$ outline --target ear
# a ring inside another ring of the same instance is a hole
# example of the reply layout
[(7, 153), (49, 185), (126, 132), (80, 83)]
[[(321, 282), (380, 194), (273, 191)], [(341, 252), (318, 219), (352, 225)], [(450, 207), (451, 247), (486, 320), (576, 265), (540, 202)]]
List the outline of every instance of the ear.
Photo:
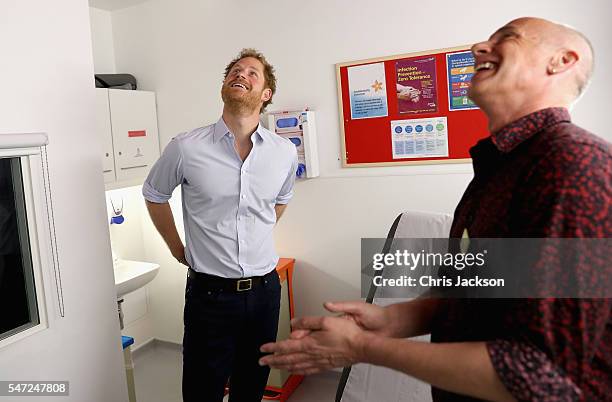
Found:
[(262, 94), (261, 100), (264, 102), (265, 102), (271, 99), (272, 95), (272, 90), (269, 88), (265, 88)]
[(566, 71), (570, 69), (577, 64), (580, 58), (577, 52), (573, 50), (563, 49), (558, 51), (556, 55), (551, 59), (547, 67), (547, 71), (549, 75), (558, 74)]

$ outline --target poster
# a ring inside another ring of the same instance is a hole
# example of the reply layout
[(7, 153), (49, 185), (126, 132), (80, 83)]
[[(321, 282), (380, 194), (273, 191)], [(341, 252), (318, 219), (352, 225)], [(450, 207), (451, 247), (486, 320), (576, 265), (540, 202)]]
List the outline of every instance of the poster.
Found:
[(348, 68), (348, 79), (351, 113), (351, 119), (357, 119), (381, 117), (386, 117), (388, 113), (387, 95), (385, 74), (384, 63), (376, 63), (374, 64), (363, 65)]
[(437, 157), (448, 157), (448, 129), (446, 117), (428, 118), (391, 121), (392, 155), (394, 159), (414, 158)]
[(473, 55), (469, 50), (464, 52), (452, 53), (446, 55), (447, 67), (447, 72), (449, 88), (449, 111), (479, 109), (467, 95), (475, 69), (475, 61)]
[(437, 108), (436, 62), (435, 57), (426, 57), (428, 58), (398, 60), (396, 63), (396, 90), (398, 101), (398, 113), (413, 113), (436, 112)]

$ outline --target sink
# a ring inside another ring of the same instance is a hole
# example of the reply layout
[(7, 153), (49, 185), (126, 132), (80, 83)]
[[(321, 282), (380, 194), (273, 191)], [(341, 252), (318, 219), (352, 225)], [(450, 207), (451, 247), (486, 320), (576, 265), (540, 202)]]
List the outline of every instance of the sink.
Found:
[(118, 259), (113, 267), (115, 279), (115, 287), (118, 299), (126, 294), (135, 291), (153, 280), (159, 271), (159, 265), (152, 263)]

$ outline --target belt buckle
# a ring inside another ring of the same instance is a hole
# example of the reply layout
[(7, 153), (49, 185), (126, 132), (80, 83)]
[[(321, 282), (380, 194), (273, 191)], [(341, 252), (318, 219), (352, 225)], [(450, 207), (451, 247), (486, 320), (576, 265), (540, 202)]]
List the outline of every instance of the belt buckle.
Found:
[[(252, 288), (252, 279), (250, 278), (248, 279), (242, 279), (237, 281), (237, 284), (236, 289), (238, 292), (251, 290)], [(244, 287), (242, 286), (244, 283)]]

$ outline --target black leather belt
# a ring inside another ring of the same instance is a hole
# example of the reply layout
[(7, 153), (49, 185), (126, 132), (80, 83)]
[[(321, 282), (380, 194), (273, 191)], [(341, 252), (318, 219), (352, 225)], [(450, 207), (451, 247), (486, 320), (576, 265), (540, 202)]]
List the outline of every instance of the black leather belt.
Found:
[(247, 278), (225, 278), (194, 271), (189, 267), (188, 272), (188, 277), (192, 279), (200, 286), (208, 290), (222, 290), (238, 292), (248, 291), (258, 286), (271, 275), (277, 272), (274, 270), (263, 276), (259, 276)]

